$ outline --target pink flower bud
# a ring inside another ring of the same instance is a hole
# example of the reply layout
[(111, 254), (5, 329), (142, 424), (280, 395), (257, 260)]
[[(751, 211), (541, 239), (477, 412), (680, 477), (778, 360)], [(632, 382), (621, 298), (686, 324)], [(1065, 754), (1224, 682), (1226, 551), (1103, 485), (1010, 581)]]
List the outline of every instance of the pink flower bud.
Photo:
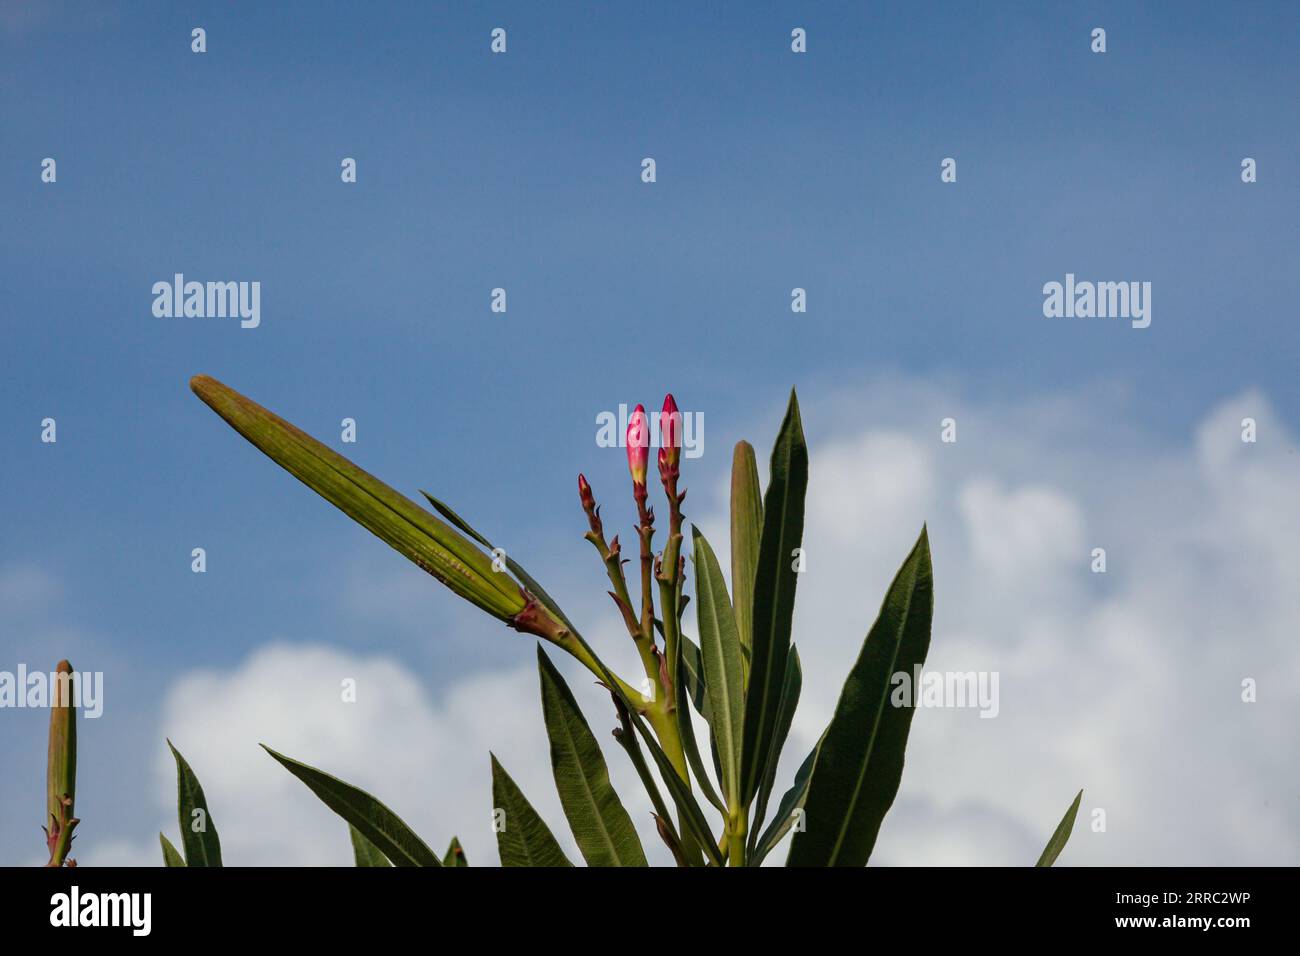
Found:
[(589, 484), (582, 473), (578, 477), (578, 485), (581, 502), (584, 510), (591, 510), (595, 506), (594, 498)]
[(682, 416), (671, 393), (665, 397), (660, 417), (660, 439), (661, 452), (666, 451), (666, 456), (661, 453), (661, 458), (669, 469), (677, 469), (680, 459), (682, 443)]
[(629, 468), (635, 488), (644, 488), (646, 483), (649, 441), (648, 424), (643, 405), (638, 404), (629, 419), (626, 436), (626, 445)]

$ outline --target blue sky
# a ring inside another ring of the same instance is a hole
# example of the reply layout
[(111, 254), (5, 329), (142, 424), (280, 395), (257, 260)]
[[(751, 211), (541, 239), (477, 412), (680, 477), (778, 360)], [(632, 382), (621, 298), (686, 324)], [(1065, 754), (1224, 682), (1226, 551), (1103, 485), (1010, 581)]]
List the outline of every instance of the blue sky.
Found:
[[(131, 782), (152, 778), (162, 746), (162, 699), (185, 673), (231, 670), (273, 640), (392, 656), (434, 696), (467, 677), (531, 656), (261, 458), (187, 391), (191, 374), (211, 373), (338, 447), (338, 420), (356, 418), (360, 440), (345, 452), (401, 490), (438, 493), (577, 604), (605, 614), (573, 487), (580, 469), (606, 499), (625, 485), (621, 453), (594, 445), (596, 414), (674, 391), (683, 408), (705, 414), (705, 456), (692, 465), (703, 511), (743, 436), (765, 453), (792, 383), (824, 417), (805, 416), (812, 448), (878, 421), (928, 436), (938, 421), (908, 383), (926, 382), (977, 408), (1039, 409), (1048, 420), (1013, 480), (1046, 480), (1082, 402), (1093, 424), (1068, 452), (1130, 471), (1146, 459), (1173, 457), (1226, 400), (1262, 394), (1281, 423), (1297, 415), (1295, 217), (1300, 201), (1299, 12), (1292, 4), (710, 4), (161, 4), (0, 4), (0, 219), (2, 500), (0, 669), (72, 662), (106, 674), (106, 716), (83, 730), (81, 816), (122, 842), (151, 837), (157, 815), (132, 805)], [(39, 849), (44, 720), (30, 712), (0, 712), (0, 860), (20, 862)], [(262, 326), (244, 331), (232, 320), (154, 318), (150, 286), (178, 271), (193, 279), (261, 281)], [(1153, 325), (1043, 318), (1041, 286), (1065, 276), (1153, 283)], [(508, 54), (489, 53), (489, 30), (507, 28)], [(807, 28), (809, 53), (790, 53), (792, 27)], [(508, 313), (489, 312), (489, 291), (507, 288)], [(358, 183), (340, 183), (341, 158), (357, 158)], [(958, 183), (940, 183), (939, 161), (957, 158)], [(58, 420), (58, 444), (39, 442), (42, 418)], [(191, 548), (207, 549), (209, 572), (190, 573)], [(794, 286), (808, 289), (808, 313), (790, 312)], [(208, 53), (190, 52), (192, 27), (206, 28)], [(1241, 183), (1240, 161), (1258, 160), (1259, 182)], [(1107, 53), (1088, 50), (1094, 26), (1107, 29)], [(58, 183), (39, 181), (45, 156), (58, 160)], [(658, 182), (639, 181), (645, 156), (656, 158)]]

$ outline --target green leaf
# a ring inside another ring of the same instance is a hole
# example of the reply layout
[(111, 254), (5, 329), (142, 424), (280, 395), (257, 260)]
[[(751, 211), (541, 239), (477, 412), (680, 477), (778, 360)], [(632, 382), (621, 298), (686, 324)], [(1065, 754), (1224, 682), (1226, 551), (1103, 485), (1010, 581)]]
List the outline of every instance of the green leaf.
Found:
[(710, 691), (713, 720), (712, 727), (719, 755), (722, 791), (732, 807), (740, 806), (739, 780), (743, 735), (744, 703), (745, 696), (741, 648), (733, 612), (720, 566), (710, 545), (698, 528), (692, 526), (697, 597), (697, 624), (706, 683)]
[(453, 837), (443, 858), (443, 866), (457, 868), (468, 867), (469, 863), (462, 847), (457, 837)]
[(496, 617), (508, 621), (525, 608), (525, 602), (509, 575), (493, 571), (491, 559), (465, 537), (418, 505), (290, 423), (215, 379), (200, 374), (189, 382), (194, 393), (258, 449), (336, 507), (462, 597)]
[(752, 621), (755, 575), (758, 561), (763, 522), (763, 506), (754, 449), (748, 442), (739, 441), (734, 448), (730, 492), (731, 542), (731, 559), (733, 602), (738, 635), (743, 649), (744, 675), (747, 681), (752, 645)]
[[(691, 715), (691, 707), (680, 700), (674, 710), (679, 735), (688, 764), (697, 781), (704, 796), (715, 808), (725, 815), (726, 811), (724, 803), (717, 793), (710, 780), (700, 752)], [(684, 662), (684, 639), (679, 639), (678, 646), (682, 658), (678, 673), (685, 674), (687, 668)], [(710, 743), (713, 747), (714, 765), (719, 768), (716, 756), (716, 749), (710, 732)]]
[(354, 853), (355, 867), (390, 867), (392, 863), (354, 826), (349, 823), (349, 831)]
[(1036, 864), (1036, 867), (1051, 867), (1067, 844), (1073, 828), (1081, 801), (1083, 790), (1081, 789), (1061, 820)]
[(702, 654), (698, 645), (685, 635), (681, 635), (683, 675), (686, 690), (696, 711), (711, 725), (712, 721), (711, 707), (708, 696), (704, 673)]
[(802, 685), (802, 671), (797, 649), (791, 644), (776, 728), (772, 743), (772, 749), (757, 796), (752, 822), (750, 852), (757, 846), (757, 837), (765, 816), (781, 753), (784, 747), (798, 702)]
[(173, 844), (160, 832), (159, 836), (165, 867), (185, 867), (186, 863)]
[(757, 867), (793, 826), (795, 811), (803, 808), (806, 801), (809, 780), (821, 743), (820, 739), (803, 761), (797, 770), (792, 784), (780, 801), (771, 822), (763, 832), (749, 856), (748, 865)]
[(763, 506), (763, 523), (754, 587), (752, 650), (744, 716), (744, 735), (740, 781), (742, 804), (747, 806), (756, 794), (766, 769), (777, 724), (789, 648), (797, 578), (793, 553), (801, 544), (808, 473), (808, 457), (796, 395), (792, 390), (787, 411), (772, 453), (769, 484)]
[(184, 758), (168, 739), (168, 745), (175, 759), (178, 777), (178, 814), (182, 843), (187, 867), (222, 867), (220, 844), (215, 824), (208, 809), (204, 792), (197, 778)]
[(891, 702), (891, 679), (896, 672), (910, 675), (924, 663), (929, 646), (933, 605), (932, 571), (927, 533), (924, 527), (915, 545), (898, 572), (842, 690), (832, 721), (827, 728), (812, 771), (806, 805), (807, 830), (795, 833), (788, 864), (794, 866), (862, 866), (869, 860), (882, 820), (892, 804), (900, 782), (907, 738), (917, 702), (914, 698), (904, 706)]
[(441, 866), (440, 859), (396, 814), (374, 796), (329, 774), (282, 755), (263, 744), (263, 749), (303, 783), (327, 806), (354, 827), (381, 853), (396, 866)]
[(582, 856), (589, 866), (647, 866), (645, 854), (629, 816), (610, 782), (606, 763), (598, 744), (565, 681), (539, 644), (537, 650), (543, 712), (550, 745), (552, 767), (562, 806)]
[[(702, 655), (698, 645), (682, 633), (678, 641), (682, 656), (682, 673), (685, 687), (695, 709), (708, 724), (710, 749), (715, 776), (720, 779), (722, 774), (716, 744), (712, 730), (712, 712), (705, 681)], [(702, 783), (702, 789), (712, 804), (725, 814), (726, 810), (721, 801), (713, 794), (712, 786), (705, 788), (708, 778), (704, 770), (696, 767), (692, 760), (692, 769)], [(691, 759), (689, 751), (687, 757)]]
[(503, 867), (572, 867), (549, 829), (493, 754), (491, 758), (493, 785), (494, 823), (496, 827), (500, 862)]

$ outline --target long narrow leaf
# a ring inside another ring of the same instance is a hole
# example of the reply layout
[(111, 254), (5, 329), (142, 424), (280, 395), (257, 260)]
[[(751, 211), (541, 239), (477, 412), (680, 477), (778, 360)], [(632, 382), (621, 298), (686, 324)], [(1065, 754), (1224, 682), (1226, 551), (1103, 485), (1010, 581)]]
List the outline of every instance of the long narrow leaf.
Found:
[(710, 688), (714, 735), (718, 750), (722, 776), (720, 781), (723, 793), (731, 806), (740, 806), (739, 782), (744, 712), (744, 688), (742, 654), (733, 611), (720, 566), (705, 536), (692, 526), (697, 597), (697, 623), (706, 684)]
[[(725, 805), (712, 784), (700, 752), (693, 721), (691, 717), (692, 706), (679, 695), (674, 712), (683, 749), (689, 766), (705, 798), (721, 813), (726, 814)], [(684, 640), (679, 640), (678, 646), (682, 659), (678, 669), (679, 679), (686, 680), (683, 676), (686, 672)], [(710, 733), (710, 745), (713, 746), (712, 733)], [(719, 765), (715, 759), (715, 767)], [(714, 752), (716, 758), (716, 746)]]
[(1051, 867), (1067, 844), (1073, 828), (1081, 801), (1083, 790), (1081, 789), (1078, 793), (1054, 832), (1036, 864), (1036, 867)]
[[(687, 692), (696, 711), (704, 720), (709, 729), (709, 742), (713, 768), (716, 778), (721, 779), (722, 773), (715, 738), (712, 729), (713, 718), (705, 680), (702, 654), (697, 644), (684, 634), (681, 634), (679, 644), (682, 655), (682, 666), (681, 671)], [(713, 795), (711, 786), (705, 793), (712, 804), (725, 814), (726, 810), (720, 799)], [(692, 764), (692, 769), (703, 779), (707, 779), (702, 771), (698, 770)]]
[(178, 813), (182, 844), (187, 867), (222, 867), (219, 837), (207, 805), (203, 790), (197, 778), (184, 758), (168, 739), (168, 745), (176, 762), (178, 779)]
[(798, 574), (795, 570), (796, 550), (801, 546), (808, 472), (808, 457), (796, 394), (792, 391), (787, 411), (772, 453), (769, 484), (763, 506), (763, 525), (757, 566), (755, 571), (752, 648), (744, 718), (741, 781), (742, 804), (748, 805), (756, 794), (770, 756), (784, 682)]
[(442, 866), (439, 857), (388, 807), (372, 795), (327, 773), (282, 755), (263, 744), (263, 749), (303, 783), (327, 806), (354, 827), (396, 866)]
[(566, 857), (552, 833), (493, 754), (491, 758), (494, 819), (501, 865), (505, 867), (571, 867), (571, 863)]
[(793, 643), (790, 648), (777, 723), (772, 742), (772, 748), (756, 799), (751, 825), (750, 852), (756, 847), (758, 834), (763, 823), (779, 763), (780, 756), (785, 744), (798, 702), (802, 686), (802, 672), (800, 659)]
[(582, 856), (589, 866), (647, 866), (645, 854), (632, 822), (610, 781), (607, 766), (598, 744), (569, 687), (539, 644), (537, 650), (543, 712), (550, 745), (552, 767), (562, 806)]
[(321, 496), (462, 597), (500, 619), (507, 621), (524, 609), (526, 603), (510, 576), (492, 571), (491, 560), (477, 546), (423, 508), (279, 416), (211, 377), (198, 375), (189, 382), (194, 393), (258, 449)]
[(686, 690), (696, 711), (711, 725), (712, 721), (711, 707), (708, 696), (701, 651), (697, 644), (685, 635), (681, 635), (683, 672), (683, 678)]
[(871, 628), (842, 691), (813, 767), (806, 804), (807, 830), (795, 833), (788, 863), (793, 866), (862, 866), (868, 861), (882, 821), (896, 796), (902, 772), (907, 738), (917, 702), (914, 696), (897, 707), (891, 699), (891, 682), (895, 673), (913, 674), (924, 662), (929, 648), (933, 602), (932, 572), (927, 534), (925, 528), (892, 583), (875, 624)]
[(752, 621), (755, 576), (758, 560), (763, 521), (763, 505), (754, 449), (748, 442), (740, 441), (734, 447), (730, 495), (732, 595), (738, 635), (742, 646), (745, 677), (747, 681), (752, 645)]
[(354, 826), (349, 823), (349, 831), (354, 854), (355, 867), (391, 867), (391, 862)]

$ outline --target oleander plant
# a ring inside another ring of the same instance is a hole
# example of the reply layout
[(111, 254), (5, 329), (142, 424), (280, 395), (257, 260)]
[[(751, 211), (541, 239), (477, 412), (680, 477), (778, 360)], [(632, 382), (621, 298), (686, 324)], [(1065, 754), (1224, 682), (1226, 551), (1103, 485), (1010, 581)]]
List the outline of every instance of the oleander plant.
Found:
[[(759, 866), (789, 836), (788, 866), (861, 866), (867, 864), (899, 787), (914, 705), (891, 701), (891, 677), (923, 666), (930, 645), (933, 596), (931, 557), (924, 527), (889, 587), (843, 686), (832, 718), (773, 807), (777, 770), (799, 699), (803, 675), (791, 631), (798, 580), (809, 464), (797, 398), (793, 391), (771, 455), (768, 485), (761, 491), (754, 450), (743, 440), (734, 449), (730, 495), (730, 593), (719, 559), (701, 529), (691, 525), (688, 562), (681, 467), (682, 417), (671, 394), (658, 415), (657, 471), (667, 517), (659, 550), (649, 471), (652, 422), (639, 404), (627, 423), (626, 446), (636, 520), (637, 556), (625, 558), (619, 535), (608, 536), (594, 491), (581, 473), (576, 485), (593, 547), (643, 673), (628, 680), (613, 671), (536, 579), (439, 499), (422, 491), (432, 511), (397, 492), (293, 425), (213, 378), (198, 375), (190, 383), (196, 395), (273, 461), (461, 597), (515, 630), (536, 637), (542, 713), (560, 803), (583, 862), (590, 866), (646, 866), (643, 841), (613, 786), (599, 742), (547, 650), (573, 656), (609, 692), (615, 726), (613, 736), (632, 764), (653, 808), (654, 830), (678, 866)], [(357, 866), (466, 866), (467, 858), (457, 838), (439, 855), (376, 796), (266, 747), (268, 753), (348, 823)], [(499, 761), (491, 755), (493, 821), (502, 866), (572, 866), (561, 844)], [(167, 866), (221, 866), (220, 841), (195, 773), (175, 747), (181, 850), (160, 834)], [(51, 724), (49, 801), (51, 865), (61, 865), (71, 831), (75, 765), (75, 715), (56, 711)], [(1036, 864), (1051, 867), (1069, 839), (1083, 791), (1078, 792)]]

